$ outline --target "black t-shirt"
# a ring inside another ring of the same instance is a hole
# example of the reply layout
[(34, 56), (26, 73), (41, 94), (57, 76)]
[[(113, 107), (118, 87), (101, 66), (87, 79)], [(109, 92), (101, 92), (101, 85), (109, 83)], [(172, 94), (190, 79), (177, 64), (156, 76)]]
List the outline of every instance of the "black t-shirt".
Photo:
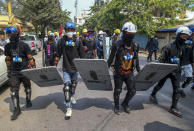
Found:
[(76, 68), (73, 62), (74, 58), (84, 58), (85, 56), (85, 54), (81, 41), (78, 43), (76, 43), (76, 40), (74, 40), (75, 44), (75, 46), (69, 46), (65, 45), (66, 41), (67, 41), (67, 37), (65, 36), (58, 42), (57, 47), (57, 56), (60, 58), (63, 54), (63, 71), (65, 72), (72, 73), (77, 72)]
[(56, 50), (57, 46), (56, 48), (56, 43), (54, 42), (50, 44), (49, 44), (47, 40), (44, 44), (43, 49), (45, 50), (45, 54), (46, 58), (54, 59), (54, 57), (56, 56), (56, 52), (57, 48)]
[(89, 49), (85, 52), (90, 51), (92, 52), (97, 49), (96, 42), (96, 40), (91, 40), (83, 39), (83, 46), (85, 46)]
[(24, 69), (27, 69), (29, 64), (28, 62), (28, 58), (27, 55), (32, 54), (31, 51), (30, 47), (26, 43), (19, 41), (21, 42), (15, 43), (9, 43), (4, 47), (5, 49), (4, 54), (5, 52), (5, 56), (10, 56), (11, 58), (11, 71), (13, 72), (17, 71), (16, 72), (20, 71)]

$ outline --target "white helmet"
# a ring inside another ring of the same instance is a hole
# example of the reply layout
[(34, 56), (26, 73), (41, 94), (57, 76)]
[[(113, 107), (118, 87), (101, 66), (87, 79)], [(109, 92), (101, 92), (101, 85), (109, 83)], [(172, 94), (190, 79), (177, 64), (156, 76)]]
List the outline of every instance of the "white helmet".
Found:
[(189, 35), (189, 37), (192, 33), (192, 32), (188, 27), (182, 26), (183, 27), (179, 27), (176, 32), (176, 35), (180, 34), (180, 33)]
[(131, 22), (126, 22), (123, 26), (122, 31), (131, 32), (132, 33), (136, 33), (137, 31), (137, 26)]
[(104, 33), (101, 29), (98, 34), (101, 35), (105, 34)]
[(51, 33), (51, 32), (47, 35), (53, 37), (54, 37), (54, 33)]

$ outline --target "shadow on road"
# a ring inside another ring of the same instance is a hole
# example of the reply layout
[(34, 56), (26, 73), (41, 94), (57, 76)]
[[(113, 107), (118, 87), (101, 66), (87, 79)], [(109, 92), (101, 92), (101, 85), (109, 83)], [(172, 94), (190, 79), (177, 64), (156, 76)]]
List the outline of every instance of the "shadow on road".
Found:
[[(3, 100), (7, 103), (9, 103), (9, 106), (10, 112), (13, 112), (13, 107), (11, 97), (7, 97), (7, 98)], [(26, 100), (25, 98), (21, 97), (20, 98), (20, 104), (25, 104)]]
[(77, 100), (78, 105), (77, 103), (73, 108), (77, 110), (84, 110), (89, 108), (92, 107), (100, 108), (108, 110), (112, 110), (113, 108), (113, 102), (106, 98), (82, 98), (80, 99)]
[(184, 131), (184, 130), (174, 127), (169, 126), (169, 125), (156, 121), (155, 122), (146, 124), (144, 127), (144, 131)]

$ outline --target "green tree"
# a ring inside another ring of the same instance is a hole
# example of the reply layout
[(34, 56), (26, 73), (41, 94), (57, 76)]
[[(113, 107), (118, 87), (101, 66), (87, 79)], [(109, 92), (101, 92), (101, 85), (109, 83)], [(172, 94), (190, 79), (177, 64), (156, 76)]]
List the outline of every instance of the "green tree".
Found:
[[(91, 7), (91, 16), (87, 21), (84, 26), (86, 26), (98, 29), (105, 29), (103, 30), (112, 29), (110, 30), (112, 33), (114, 28), (121, 28), (124, 22), (128, 21), (132, 21), (133, 23), (137, 24), (139, 32), (143, 32), (149, 35), (150, 36), (155, 34), (156, 30), (163, 27), (169, 27), (181, 22), (175, 18), (187, 9), (189, 9), (189, 5), (193, 1), (185, 2), (174, 0), (113, 0), (109, 3), (107, 3), (100, 7), (101, 8), (95, 6)], [(156, 11), (158, 10), (162, 11), (163, 14), (167, 14), (158, 17), (154, 17), (154, 12)]]
[(26, 20), (27, 19), (30, 20), (33, 25), (34, 25), (36, 32), (40, 31), (43, 38), (45, 34), (45, 29), (49, 26), (51, 26), (53, 28), (59, 28), (59, 26), (64, 24), (65, 22), (70, 20), (69, 16), (69, 12), (65, 10), (66, 11), (62, 11), (59, 0), (35, 0), (37, 1), (31, 0), (16, 0), (20, 3), (19, 4), (23, 6), (23, 10), (21, 11), (25, 12), (24, 16)]

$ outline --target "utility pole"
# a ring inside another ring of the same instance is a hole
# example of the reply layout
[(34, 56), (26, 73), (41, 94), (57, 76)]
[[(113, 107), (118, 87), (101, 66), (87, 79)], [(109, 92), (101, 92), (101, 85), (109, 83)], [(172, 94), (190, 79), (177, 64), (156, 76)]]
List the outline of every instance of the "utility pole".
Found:
[(77, 14), (78, 12), (78, 0), (75, 0), (75, 9), (76, 11), (75, 16), (79, 15)]

